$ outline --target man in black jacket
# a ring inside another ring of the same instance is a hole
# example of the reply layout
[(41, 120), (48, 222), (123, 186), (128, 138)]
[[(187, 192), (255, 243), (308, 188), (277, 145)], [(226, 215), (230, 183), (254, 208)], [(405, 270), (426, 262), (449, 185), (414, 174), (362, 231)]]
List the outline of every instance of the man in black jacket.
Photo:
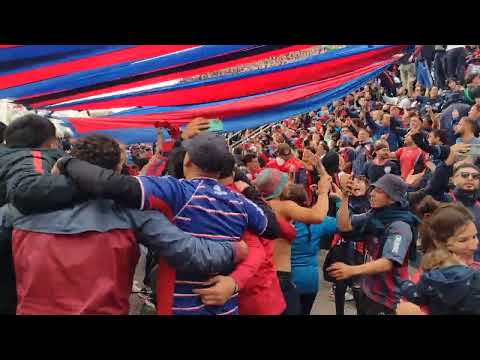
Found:
[[(78, 195), (74, 183), (67, 178), (54, 177), (49, 171), (56, 161), (64, 154), (57, 149), (58, 144), (55, 135), (55, 127), (48, 119), (32, 114), (28, 114), (17, 119), (6, 128), (4, 132), (6, 146), (0, 146), (0, 206), (12, 201), (26, 205), (19, 210), (29, 210), (30, 204), (36, 207), (39, 212), (50, 209), (54, 210), (70, 204)], [(0, 237), (0, 313), (14, 314), (16, 306), (15, 277), (13, 270), (12, 250), (9, 242)], [(66, 195), (61, 194), (67, 189)]]
[(34, 209), (38, 211), (45, 211), (58, 209), (68, 205), (80, 195), (73, 182), (66, 178), (58, 178), (50, 174), (50, 170), (58, 159), (64, 155), (63, 151), (59, 150), (59, 145), (55, 133), (55, 127), (48, 119), (34, 114), (28, 114), (13, 121), (5, 130), (5, 138), (6, 146), (0, 148), (0, 206), (12, 201), (20, 211), (27, 213)]

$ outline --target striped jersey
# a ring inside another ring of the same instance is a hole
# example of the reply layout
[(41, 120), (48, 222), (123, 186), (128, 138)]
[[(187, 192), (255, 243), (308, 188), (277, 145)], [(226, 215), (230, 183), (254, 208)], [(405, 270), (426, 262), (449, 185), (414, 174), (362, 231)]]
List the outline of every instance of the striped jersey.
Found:
[[(393, 262), (394, 266), (391, 270), (386, 272), (362, 276), (362, 290), (366, 296), (376, 303), (383, 305), (391, 309), (395, 309), (400, 299), (401, 294), (400, 289), (401, 283), (409, 278), (408, 271), (408, 254), (411, 241), (412, 243), (413, 235), (410, 226), (406, 223), (402, 221), (395, 221), (385, 227), (385, 232), (381, 239), (369, 234), (365, 234), (365, 245), (368, 261), (374, 261), (383, 258), (387, 259)], [(351, 216), (351, 221), (354, 231), (371, 216), (371, 212)]]
[[(142, 187), (142, 209), (156, 209), (161, 211), (182, 230), (194, 236), (215, 240), (239, 241), (244, 231), (248, 229), (259, 235), (265, 231), (267, 224), (267, 220), (262, 210), (256, 205), (240, 194), (235, 193), (225, 187), (216, 180), (211, 178), (179, 179), (169, 176), (157, 177), (142, 176), (138, 178)], [(223, 306), (205, 306), (198, 295), (194, 293), (192, 289), (205, 287), (204, 282), (215, 274), (205, 275), (182, 272), (176, 272), (172, 313), (176, 315), (217, 315), (238, 314), (238, 305), (235, 293)]]

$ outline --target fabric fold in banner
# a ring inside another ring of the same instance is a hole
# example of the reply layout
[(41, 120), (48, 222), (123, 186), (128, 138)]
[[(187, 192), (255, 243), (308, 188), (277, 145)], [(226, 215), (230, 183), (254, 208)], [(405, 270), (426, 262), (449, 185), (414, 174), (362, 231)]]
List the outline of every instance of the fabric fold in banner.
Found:
[(63, 62), (70, 61), (128, 48), (134, 45), (19, 45), (17, 46), (11, 46), (0, 48), (0, 85), (2, 82), (2, 76), (39, 68)]
[(292, 52), (303, 50), (311, 47), (315, 45), (293, 45), (289, 46), (279, 45), (270, 45), (266, 46), (261, 46), (256, 48), (218, 56), (213, 58), (191, 62), (134, 76), (126, 77), (85, 87), (76, 88), (68, 91), (57, 92), (44, 96), (38, 96), (21, 98), (16, 101), (34, 108), (37, 108), (60, 103), (113, 92), (122, 91), (145, 86), (176, 79), (194, 76), (225, 69), (234, 66), (247, 64), (263, 60), (270, 57), (283, 55)]
[(147, 58), (164, 55), (194, 47), (194, 45), (146, 45), (144, 46), (133, 46), (118, 50), (114, 50), (99, 54), (84, 57), (79, 59), (68, 61), (64, 61), (57, 64), (42, 66), (33, 69), (17, 72), (0, 77), (0, 89), (4, 89), (30, 83), (84, 70), (89, 70), (126, 62), (141, 60)]
[(98, 69), (80, 71), (28, 84), (13, 87), (6, 89), (0, 90), (0, 98), (11, 98), (15, 99), (23, 97), (43, 95), (106, 82), (126, 77), (147, 73), (153, 71), (213, 57), (256, 47), (251, 45), (203, 45), (189, 48), (162, 56), (159, 56), (126, 63), (116, 64)]
[(221, 116), (224, 123), (224, 127), (227, 132), (257, 127), (266, 124), (283, 120), (289, 117), (316, 110), (322, 106), (351, 92), (378, 75), (395, 60), (393, 60), (372, 64), (349, 74), (307, 85), (266, 94), (210, 104), (178, 107), (177, 111), (170, 111), (158, 112), (159, 108), (137, 109), (155, 113), (126, 116), (117, 116), (106, 118), (90, 118), (86, 119), (76, 118), (64, 119), (79, 136), (87, 135), (93, 132), (108, 134), (127, 144), (139, 142), (150, 142), (155, 140), (155, 130), (152, 125), (157, 121), (167, 121), (179, 125), (186, 123), (196, 116), (212, 117)]
[(210, 102), (218, 101), (263, 93), (330, 78), (350, 72), (373, 63), (390, 59), (395, 55), (403, 52), (408, 46), (357, 46), (316, 56), (298, 62), (245, 73), (201, 81), (176, 85), (169, 87), (126, 94), (113, 95), (103, 98), (78, 101), (46, 107), (51, 110), (64, 110), (68, 109), (79, 110), (105, 109), (119, 107), (142, 106), (169, 106)]

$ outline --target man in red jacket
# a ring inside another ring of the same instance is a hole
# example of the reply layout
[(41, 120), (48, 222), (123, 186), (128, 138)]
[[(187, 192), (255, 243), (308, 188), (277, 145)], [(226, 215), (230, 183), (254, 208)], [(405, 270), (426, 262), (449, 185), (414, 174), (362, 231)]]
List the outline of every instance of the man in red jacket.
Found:
[(291, 150), (290, 145), (283, 143), (278, 146), (278, 156), (270, 161), (266, 164), (265, 168), (273, 168), (286, 173), (296, 173), (299, 169), (303, 168), (302, 162), (295, 157)]

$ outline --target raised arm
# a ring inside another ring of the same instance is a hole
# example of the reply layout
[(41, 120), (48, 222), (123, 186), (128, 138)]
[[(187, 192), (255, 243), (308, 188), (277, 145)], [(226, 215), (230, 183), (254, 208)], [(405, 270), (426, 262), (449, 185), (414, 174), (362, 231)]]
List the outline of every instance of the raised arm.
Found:
[(368, 111), (366, 111), (364, 112), (365, 116), (365, 123), (372, 131), (374, 133), (378, 132), (380, 128), (380, 126), (373, 120)]
[(348, 196), (344, 195), (341, 200), (339, 210), (338, 208), (337, 217), (337, 229), (342, 232), (348, 232), (352, 230), (353, 228), (350, 219), (349, 203), (349, 199)]

